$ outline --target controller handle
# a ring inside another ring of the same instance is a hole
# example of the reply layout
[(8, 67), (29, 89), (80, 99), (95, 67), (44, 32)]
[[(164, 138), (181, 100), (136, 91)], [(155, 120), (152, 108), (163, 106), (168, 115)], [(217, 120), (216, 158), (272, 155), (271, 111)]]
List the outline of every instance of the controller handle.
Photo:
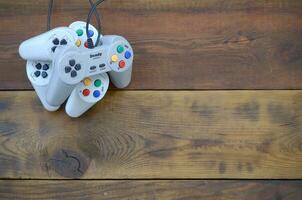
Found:
[(46, 99), (47, 87), (49, 83), (50, 78), (52, 75), (52, 64), (49, 62), (45, 62), (27, 61), (26, 68), (27, 75), (34, 89), (42, 104), (45, 109), (51, 112), (59, 109), (59, 106), (53, 106), (47, 103)]
[[(22, 58), (26, 60), (42, 60), (47, 61), (52, 60), (57, 49), (61, 48), (65, 46), (76, 46), (81, 49), (86, 49), (87, 47), (86, 40), (87, 42), (87, 35), (84, 33), (86, 29), (86, 22), (78, 21), (73, 23), (68, 27), (62, 27), (56, 28), (47, 32), (34, 37), (27, 40), (22, 43), (19, 48), (19, 53)], [(94, 43), (96, 42), (98, 33), (97, 29), (93, 26), (89, 24), (89, 30), (88, 34)]]
[(80, 54), (81, 50), (71, 46), (68, 48), (63, 48), (56, 52), (53, 60), (54, 70), (53, 75), (50, 80), (50, 84), (48, 86), (46, 98), (47, 102), (51, 105), (56, 106), (60, 106), (70, 95), (74, 88), (78, 83), (84, 79), (86, 70), (81, 64), (85, 63), (85, 58), (78, 58), (79, 63), (74, 59)]
[(109, 85), (109, 78), (106, 72), (102, 74), (95, 75), (93, 76), (85, 79), (80, 83), (79, 83), (73, 91), (66, 104), (65, 110), (67, 114), (71, 117), (78, 117), (82, 115), (83, 114), (104, 97), (108, 89)]
[(46, 100), (48, 104), (55, 106), (60, 106), (69, 96), (73, 90), (76, 84), (72, 85), (67, 84), (60, 79), (57, 75), (54, 75), (52, 79), (51, 80), (51, 85), (50, 83), (47, 89)]
[(120, 88), (124, 88), (128, 86), (130, 84), (132, 76), (132, 65), (129, 69), (123, 72), (118, 72), (112, 71), (108, 72), (111, 80), (115, 87)]
[(25, 60), (40, 60), (48, 61), (52, 60), (53, 57), (56, 50), (62, 46), (73, 45), (74, 45), (76, 40), (77, 40), (77, 36), (75, 32), (71, 29), (66, 27), (59, 27), (42, 34), (34, 37), (23, 42), (21, 44), (19, 48), (19, 53), (21, 57)]
[[(113, 58), (115, 55), (117, 59), (118, 60), (114, 62), (110, 62), (111, 71), (108, 72), (110, 79), (114, 85), (118, 88), (124, 88), (128, 86), (130, 84), (132, 76), (132, 66), (134, 54), (133, 56), (133, 50), (130, 44), (125, 38), (121, 36), (111, 35), (107, 35), (102, 37), (102, 41), (103, 45), (108, 47), (108, 58), (109, 60)], [(122, 61), (124, 65), (122, 69), (119, 65)]]

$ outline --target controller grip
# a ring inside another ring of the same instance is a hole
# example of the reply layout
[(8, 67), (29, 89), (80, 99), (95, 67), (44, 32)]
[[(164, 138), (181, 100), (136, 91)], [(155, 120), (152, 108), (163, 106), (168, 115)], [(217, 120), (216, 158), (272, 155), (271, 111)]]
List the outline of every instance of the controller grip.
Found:
[(19, 53), (21, 57), (25, 60), (51, 60), (51, 55), (47, 48), (47, 37), (49, 34), (49, 32), (43, 34), (42, 35), (36, 36), (21, 43), (20, 47), (19, 48)]
[(47, 87), (46, 85), (44, 86), (39, 86), (32, 83), (32, 85), (36, 92), (44, 108), (48, 111), (53, 112), (58, 110), (60, 106), (53, 106), (47, 103), (46, 98)]
[(51, 77), (53, 78), (50, 80), (51, 85), (50, 83), (47, 90), (46, 100), (48, 104), (55, 106), (59, 106), (64, 103), (67, 98), (68, 98), (75, 86), (76, 85), (71, 85), (67, 84), (60, 80), (59, 76), (55, 74)]
[(74, 89), (66, 104), (65, 110), (67, 114), (71, 117), (75, 118), (79, 117), (92, 107), (92, 106), (96, 104), (98, 102), (90, 103), (86, 102), (81, 99), (77, 93), (77, 91), (78, 90)]
[(112, 82), (115, 86), (115, 87), (119, 88), (123, 88), (127, 87), (130, 83), (132, 78), (132, 65), (129, 69), (123, 72), (116, 72), (112, 71), (108, 72), (109, 75)]
[(76, 42), (77, 37), (76, 33), (71, 29), (67, 27), (59, 27), (54, 29), (40, 35), (34, 37), (27, 40), (22, 43), (21, 44), (19, 48), (19, 53), (21, 57), (25, 60), (42, 60), (47, 61), (52, 59), (57, 48), (60, 48), (60, 46), (67, 46), (71, 44), (73, 47), (75, 40)]

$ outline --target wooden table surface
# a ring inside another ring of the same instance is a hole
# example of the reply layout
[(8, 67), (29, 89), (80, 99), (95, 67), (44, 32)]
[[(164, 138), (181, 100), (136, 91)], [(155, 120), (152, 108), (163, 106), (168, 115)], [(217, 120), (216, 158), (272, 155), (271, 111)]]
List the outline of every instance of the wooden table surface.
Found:
[[(0, 0), (0, 192), (0, 199), (187, 199), (297, 200), (302, 199), (302, 7), (302, 0), (114, 0), (107, 0), (99, 9), (103, 19), (104, 34), (116, 34), (125, 36), (133, 45), (136, 56), (133, 67), (133, 81), (127, 89), (117, 90), (112, 86), (104, 99), (78, 120), (67, 117), (63, 108), (54, 113), (45, 112), (25, 75), (25, 62), (18, 56), (18, 47), (21, 41), (45, 31), (47, 4), (46, 0), (22, 0), (16, 1)], [(87, 2), (82, 0), (55, 1), (53, 26), (65, 26), (76, 20), (85, 20), (89, 7)]]

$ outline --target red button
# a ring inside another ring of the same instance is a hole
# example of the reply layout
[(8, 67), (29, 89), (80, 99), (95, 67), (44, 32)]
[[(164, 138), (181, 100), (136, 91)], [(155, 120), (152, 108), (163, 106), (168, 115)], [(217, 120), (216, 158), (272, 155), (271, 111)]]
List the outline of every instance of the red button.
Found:
[(86, 90), (82, 90), (84, 91), (82, 92), (84, 96), (89, 96), (90, 92), (90, 90), (88, 89), (84, 89)]
[(85, 47), (88, 48), (88, 43), (87, 40), (84, 44)]
[(119, 67), (122, 68), (124, 68), (126, 64), (124, 60), (121, 60), (119, 63)]

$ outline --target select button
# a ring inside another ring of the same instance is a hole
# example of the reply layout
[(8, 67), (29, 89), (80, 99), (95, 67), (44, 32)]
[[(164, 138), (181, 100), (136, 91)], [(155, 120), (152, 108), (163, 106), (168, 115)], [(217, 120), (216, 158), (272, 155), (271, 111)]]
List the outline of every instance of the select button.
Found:
[(92, 66), (91, 65), (90, 70), (96, 70), (96, 66)]

